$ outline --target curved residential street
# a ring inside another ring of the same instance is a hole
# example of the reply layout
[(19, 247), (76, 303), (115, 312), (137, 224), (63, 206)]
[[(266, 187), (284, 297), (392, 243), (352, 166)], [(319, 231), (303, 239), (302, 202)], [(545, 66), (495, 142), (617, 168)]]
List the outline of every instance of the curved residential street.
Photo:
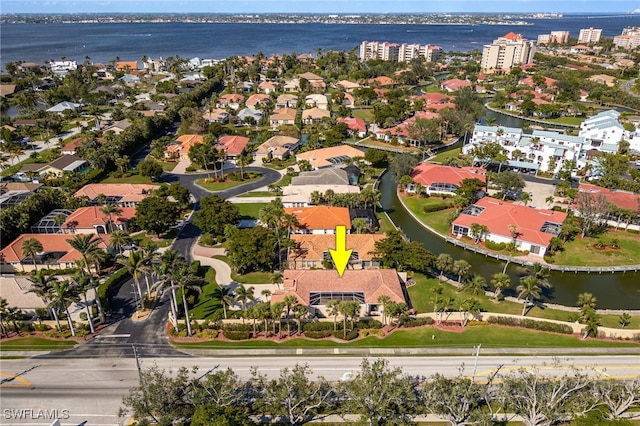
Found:
[[(168, 295), (161, 300), (146, 319), (135, 319), (136, 312), (133, 288), (133, 281), (129, 280), (122, 285), (116, 295), (110, 300), (111, 312), (107, 320), (108, 325), (101, 330), (100, 334), (72, 349), (40, 355), (39, 358), (111, 358), (134, 357), (134, 345), (139, 356), (143, 358), (173, 358), (190, 356), (173, 348), (169, 343), (165, 332), (169, 310)], [(258, 181), (249, 183), (215, 193), (224, 198), (229, 198), (273, 184), (281, 179), (281, 175), (278, 171), (261, 167), (245, 167), (244, 171), (260, 172), (264, 177)], [(193, 249), (201, 231), (193, 224), (191, 217), (185, 223), (172, 245), (185, 259), (193, 260)], [(163, 182), (182, 184), (191, 192), (195, 200), (195, 210), (199, 209), (199, 199), (212, 193), (195, 184), (196, 180), (207, 175), (202, 173), (194, 174), (174, 174), (165, 172), (162, 176)], [(216, 269), (218, 282), (224, 285), (231, 284), (229, 267), (223, 262), (203, 256), (206, 264)], [(236, 168), (224, 170), (229, 172), (240, 171)]]

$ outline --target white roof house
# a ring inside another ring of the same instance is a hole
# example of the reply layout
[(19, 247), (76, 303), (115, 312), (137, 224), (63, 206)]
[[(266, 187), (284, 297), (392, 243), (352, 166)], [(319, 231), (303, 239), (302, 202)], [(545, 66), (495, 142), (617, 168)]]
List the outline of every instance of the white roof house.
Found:
[(625, 138), (625, 131), (623, 126), (619, 120), (620, 113), (614, 110), (608, 110), (597, 114), (583, 121), (580, 126), (579, 135), (584, 138), (585, 144), (585, 150), (597, 149), (596, 150), (615, 154), (618, 150), (619, 142)]

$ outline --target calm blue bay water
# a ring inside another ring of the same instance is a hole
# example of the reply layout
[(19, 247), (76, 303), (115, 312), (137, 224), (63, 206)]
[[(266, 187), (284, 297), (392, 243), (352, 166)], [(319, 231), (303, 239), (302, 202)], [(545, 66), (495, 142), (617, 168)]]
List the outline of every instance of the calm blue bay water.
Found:
[(611, 37), (619, 34), (625, 26), (640, 25), (640, 15), (616, 17), (598, 17), (572, 16), (559, 19), (529, 20), (534, 24), (529, 26), (509, 25), (401, 25), (279, 24), (214, 24), (180, 23), (66, 24), (0, 24), (0, 62), (3, 69), (6, 62), (23, 60), (40, 63), (63, 56), (81, 62), (89, 55), (91, 62), (107, 62), (118, 57), (122, 60), (138, 60), (144, 55), (149, 57), (172, 56), (210, 58), (220, 59), (236, 55), (251, 55), (260, 51), (267, 55), (278, 53), (315, 53), (317, 49), (350, 50), (365, 40), (371, 40), (441, 45), (445, 51), (471, 51), (510, 31), (523, 34), (525, 38), (536, 39), (539, 34), (548, 33), (553, 30), (569, 30), (572, 37), (577, 37), (580, 29), (588, 27), (602, 28), (605, 36)]

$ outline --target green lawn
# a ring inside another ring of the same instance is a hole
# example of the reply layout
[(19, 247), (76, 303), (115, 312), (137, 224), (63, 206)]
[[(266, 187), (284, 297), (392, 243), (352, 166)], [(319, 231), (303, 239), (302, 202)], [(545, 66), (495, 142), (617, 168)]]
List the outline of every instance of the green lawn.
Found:
[[(502, 301), (498, 303), (486, 296), (469, 296), (463, 292), (458, 293), (456, 288), (452, 285), (447, 283), (439, 284), (438, 278), (428, 278), (420, 274), (415, 274), (414, 277), (416, 284), (408, 288), (409, 296), (414, 308), (419, 313), (426, 313), (433, 312), (433, 302), (436, 287), (442, 288), (442, 297), (450, 297), (458, 301), (468, 298), (476, 299), (479, 303), (482, 311), (502, 313), (516, 315), (520, 315), (522, 311), (522, 304), (508, 301)], [(536, 306), (528, 311), (526, 316), (540, 318), (563, 321), (569, 321), (572, 313), (567, 311), (547, 308), (544, 309)], [(600, 315), (600, 322), (602, 326), (614, 328), (621, 328), (619, 322), (619, 315)], [(640, 315), (632, 316), (631, 324), (626, 328), (635, 329), (640, 329)], [(512, 289), (518, 283), (512, 283)], [(453, 309), (458, 308), (455, 302)]]
[(378, 219), (380, 228), (379, 228), (378, 232), (383, 233), (391, 231), (396, 229), (390, 219), (383, 211), (379, 210), (376, 212), (376, 216)]
[(277, 196), (273, 193), (275, 192), (265, 191), (253, 191), (238, 195), (238, 197), (242, 198), (263, 197), (273, 197)]
[(176, 237), (176, 230), (172, 228), (167, 232), (161, 235), (159, 240), (156, 235), (151, 235), (142, 233), (132, 236), (132, 240), (139, 246), (143, 246), (150, 243), (156, 244), (159, 247), (168, 247), (171, 243)]
[(461, 154), (462, 148), (456, 148), (454, 149), (442, 152), (433, 157), (429, 159), (429, 162), (440, 163), (441, 163), (446, 159), (451, 157), (456, 158)]
[[(600, 236), (595, 238), (588, 237), (584, 239), (578, 238), (565, 244), (565, 250), (554, 255), (554, 263), (559, 265), (596, 266), (608, 266), (640, 264), (640, 235), (636, 233), (628, 232), (620, 230), (610, 230)], [(603, 250), (596, 248), (592, 245), (600, 239), (603, 239), (610, 242), (614, 239), (618, 240), (620, 248), (616, 249), (608, 248)]]
[(373, 113), (373, 109), (353, 109), (351, 112), (354, 117), (363, 119), (364, 120), (368, 121), (372, 121), (374, 117)]
[(210, 191), (222, 191), (227, 189), (236, 187), (244, 184), (256, 181), (262, 178), (262, 174), (258, 174), (260, 175), (253, 178), (248, 178), (243, 181), (233, 181), (217, 182), (213, 181), (209, 182), (209, 178), (204, 178), (196, 180), (196, 184)]
[(584, 118), (578, 117), (559, 117), (561, 118), (547, 119), (543, 121), (546, 121), (556, 123), (578, 126), (584, 121)]
[(372, 137), (370, 137), (362, 141), (362, 145), (371, 147), (390, 148), (403, 152), (412, 153), (418, 152), (417, 148), (410, 147), (406, 147), (402, 145), (393, 145), (390, 143), (385, 142)]
[(3, 341), (1, 347), (1, 351), (22, 351), (45, 350), (60, 350), (69, 349), (75, 346), (77, 343), (72, 340), (55, 340), (37, 337), (22, 337), (24, 338), (19, 338)]
[(290, 185), (290, 184), (292, 180), (292, 176), (287, 174), (285, 174), (279, 181), (274, 184), (275, 186), (279, 186), (282, 187)]
[(202, 288), (202, 292), (198, 296), (194, 305), (189, 311), (192, 318), (197, 319), (206, 319), (211, 317), (214, 313), (223, 308), (220, 302), (212, 297), (213, 292), (220, 287), (215, 280), (215, 271), (213, 268), (206, 266), (207, 270), (204, 275), (205, 283)]
[(151, 184), (153, 183), (149, 177), (136, 174), (126, 177), (109, 177), (103, 180), (102, 183), (121, 183), (142, 184)]
[(244, 348), (301, 347), (378, 347), (382, 348), (433, 347), (470, 348), (480, 344), (485, 348), (489, 347), (504, 348), (545, 348), (552, 347), (556, 348), (629, 347), (640, 347), (638, 343), (596, 340), (592, 339), (583, 340), (577, 337), (552, 333), (531, 331), (526, 329), (495, 326), (469, 326), (462, 332), (449, 332), (430, 327), (397, 330), (383, 339), (374, 336), (361, 339), (351, 342), (340, 343), (327, 340), (320, 340), (292, 339), (281, 343), (269, 341), (257, 340), (234, 342), (212, 341), (192, 343), (174, 343), (175, 347), (182, 348), (202, 349), (213, 348), (221, 349)]
[(401, 194), (402, 199), (410, 210), (424, 223), (432, 227), (441, 233), (448, 234), (450, 228), (449, 217), (453, 209), (447, 209), (439, 211), (426, 213), (424, 209), (426, 206), (451, 204), (451, 199), (442, 199), (438, 197), (427, 197), (405, 196)]
[(178, 163), (177, 161), (171, 162), (166, 162), (164, 161), (159, 163), (162, 165), (163, 171), (173, 171), (175, 167), (176, 167)]
[(267, 203), (236, 203), (235, 205), (238, 209), (241, 216), (246, 219), (259, 219), (259, 213), (260, 209), (261, 209), (267, 205)]
[(272, 280), (273, 274), (268, 272), (252, 272), (247, 274), (241, 275), (232, 272), (231, 276), (233, 280), (237, 281), (238, 283), (251, 285), (252, 284), (271, 284)]

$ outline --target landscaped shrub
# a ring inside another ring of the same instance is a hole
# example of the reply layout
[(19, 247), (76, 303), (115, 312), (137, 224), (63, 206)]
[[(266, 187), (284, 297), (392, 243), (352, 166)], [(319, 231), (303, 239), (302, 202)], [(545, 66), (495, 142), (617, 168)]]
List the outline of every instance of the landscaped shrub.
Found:
[[(305, 332), (310, 331), (322, 331), (326, 330), (333, 331), (334, 329), (334, 324), (330, 322), (310, 322), (304, 324), (303, 329)], [(337, 328), (340, 329), (342, 328), (342, 323), (337, 323)]]
[(485, 240), (485, 245), (488, 249), (500, 251), (506, 248), (506, 243), (502, 242), (498, 243), (496, 243), (490, 240)]
[(538, 321), (525, 318), (496, 317), (492, 317), (487, 321), (491, 324), (495, 324), (511, 326), (517, 326), (534, 330), (567, 334), (572, 334), (573, 332), (572, 328), (565, 324), (559, 324), (543, 321)]
[(309, 331), (305, 331), (304, 335), (309, 338), (314, 339), (320, 339), (328, 337), (332, 335), (333, 330), (329, 330)]
[(98, 286), (98, 296), (105, 310), (109, 310), (108, 301), (108, 297), (117, 290), (120, 285), (130, 278), (130, 274), (128, 272), (125, 268), (121, 268), (115, 272), (106, 280)]
[(449, 203), (443, 201), (443, 202), (434, 203), (423, 207), (423, 212), (427, 213), (441, 211), (446, 209), (449, 208)]
[(35, 331), (43, 332), (46, 331), (50, 330), (51, 328), (49, 325), (45, 324), (35, 324), (34, 327)]
[(228, 339), (231, 340), (248, 340), (250, 337), (250, 331), (239, 331), (223, 330), (223, 336)]
[(252, 325), (248, 324), (226, 324), (223, 326), (223, 330), (228, 331), (251, 331), (252, 329)]
[(356, 322), (356, 328), (359, 329), (378, 329), (382, 328), (382, 324), (380, 321), (370, 318), (363, 318), (365, 319), (361, 319)]
[(382, 330), (376, 329), (362, 329), (364, 330), (360, 330), (360, 334), (362, 337), (373, 336), (382, 336), (383, 334)]
[(358, 337), (358, 330), (355, 330), (347, 331), (346, 336), (342, 330), (339, 330), (334, 332), (332, 330), (331, 335), (332, 333), (333, 337), (343, 340), (349, 341), (354, 339)]
[(19, 323), (19, 328), (20, 332), (23, 332), (28, 333), (34, 331), (34, 329), (31, 324), (32, 323), (21, 323), (20, 325)]
[(208, 329), (204, 329), (206, 330), (200, 330), (195, 333), (196, 337), (200, 338), (215, 339), (218, 335), (218, 330)]
[(416, 327), (427, 325), (430, 325), (434, 323), (434, 321), (431, 317), (419, 318), (414, 318), (408, 317), (410, 318), (406, 318), (401, 321), (401, 327), (407, 328)]
[(545, 262), (550, 263), (554, 263), (555, 261), (553, 257), (548, 255), (544, 255), (543, 257), (545, 261)]

